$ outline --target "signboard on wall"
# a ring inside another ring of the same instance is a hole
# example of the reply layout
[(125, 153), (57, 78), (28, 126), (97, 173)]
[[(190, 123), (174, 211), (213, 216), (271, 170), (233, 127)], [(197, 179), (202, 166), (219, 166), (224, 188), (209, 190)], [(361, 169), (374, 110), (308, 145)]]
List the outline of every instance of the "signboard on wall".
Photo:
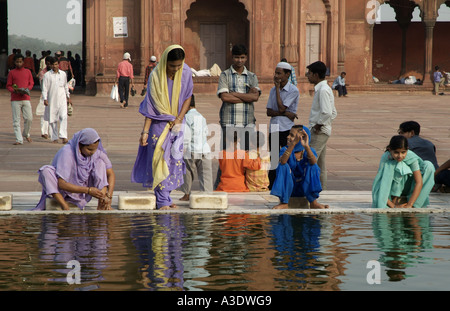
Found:
[(127, 18), (128, 17), (113, 17), (114, 37), (115, 38), (124, 38), (128, 37)]

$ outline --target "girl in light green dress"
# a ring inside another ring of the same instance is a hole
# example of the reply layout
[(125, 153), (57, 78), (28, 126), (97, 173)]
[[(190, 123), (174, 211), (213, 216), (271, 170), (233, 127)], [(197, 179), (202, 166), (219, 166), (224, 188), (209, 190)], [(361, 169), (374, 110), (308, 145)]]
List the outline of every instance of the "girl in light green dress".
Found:
[[(409, 208), (414, 207), (419, 208), (426, 207), (429, 202), (429, 194), (434, 185), (434, 173), (435, 169), (431, 162), (423, 160), (412, 151), (408, 149), (408, 141), (404, 136), (398, 135), (391, 138), (391, 140), (380, 160), (380, 165), (372, 187), (372, 207), (379, 208)], [(407, 203), (401, 203), (401, 197), (407, 197)]]

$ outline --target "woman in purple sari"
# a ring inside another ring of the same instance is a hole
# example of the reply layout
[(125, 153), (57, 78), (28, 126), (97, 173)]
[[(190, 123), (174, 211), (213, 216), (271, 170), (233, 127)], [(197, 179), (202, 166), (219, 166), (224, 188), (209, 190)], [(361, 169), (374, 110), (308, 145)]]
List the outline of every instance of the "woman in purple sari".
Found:
[(46, 197), (53, 197), (60, 205), (63, 210), (69, 210), (68, 202), (77, 205), (80, 209), (84, 209), (85, 205), (94, 197), (99, 200), (98, 205), (98, 210), (111, 210), (111, 200), (114, 189), (115, 181), (115, 175), (110, 161), (102, 145), (101, 140), (97, 132), (91, 128), (86, 128), (74, 134), (73, 138), (63, 147), (56, 154), (51, 165), (45, 165), (39, 169), (39, 181), (42, 185), (43, 189), (40, 201), (33, 210), (45, 210)]
[(183, 175), (185, 171), (185, 164), (183, 160), (183, 137), (182, 126), (185, 114), (189, 108), (193, 88), (192, 73), (190, 68), (184, 63), (185, 55), (184, 49), (178, 45), (171, 45), (164, 52), (158, 64), (152, 72), (149, 78), (145, 100), (141, 103), (139, 111), (145, 118), (143, 130), (140, 137), (140, 144), (135, 164), (132, 173), (131, 182), (142, 183), (144, 187), (152, 188), (156, 197), (156, 209), (166, 209), (177, 208), (170, 197), (170, 192), (183, 184)]

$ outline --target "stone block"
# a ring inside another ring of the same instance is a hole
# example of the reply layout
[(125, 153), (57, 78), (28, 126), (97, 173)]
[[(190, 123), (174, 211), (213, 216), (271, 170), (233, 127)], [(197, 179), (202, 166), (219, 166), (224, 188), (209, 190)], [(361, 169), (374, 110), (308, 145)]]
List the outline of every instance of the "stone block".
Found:
[(118, 210), (152, 210), (156, 209), (156, 198), (153, 193), (145, 192), (140, 193), (126, 193), (118, 195)]
[(0, 211), (7, 211), (12, 209), (12, 194), (6, 193), (0, 193)]
[[(51, 198), (46, 198), (46, 204), (45, 202), (46, 210), (49, 211), (53, 211), (58, 210), (62, 211), (62, 209), (60, 205), (55, 199)], [(70, 203), (68, 203), (70, 210), (80, 211), (80, 208), (74, 204)]]
[(309, 209), (310, 207), (308, 200), (304, 197), (291, 197), (289, 200), (288, 204), (289, 208), (296, 208), (305, 209)]
[(190, 198), (190, 209), (226, 209), (228, 206), (228, 196), (226, 192), (217, 192), (209, 193), (202, 192), (198, 193), (191, 193)]

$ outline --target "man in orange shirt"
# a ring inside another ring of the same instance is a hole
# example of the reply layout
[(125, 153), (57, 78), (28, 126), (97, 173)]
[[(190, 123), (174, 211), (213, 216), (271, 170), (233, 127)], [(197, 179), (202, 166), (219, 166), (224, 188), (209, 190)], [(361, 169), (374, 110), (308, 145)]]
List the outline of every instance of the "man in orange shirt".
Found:
[(121, 108), (128, 108), (129, 89), (131, 84), (133, 89), (135, 88), (133, 79), (134, 81), (133, 67), (131, 63), (131, 56), (127, 51), (123, 56), (123, 60), (118, 65), (115, 84), (118, 85), (119, 95), (121, 104)]

